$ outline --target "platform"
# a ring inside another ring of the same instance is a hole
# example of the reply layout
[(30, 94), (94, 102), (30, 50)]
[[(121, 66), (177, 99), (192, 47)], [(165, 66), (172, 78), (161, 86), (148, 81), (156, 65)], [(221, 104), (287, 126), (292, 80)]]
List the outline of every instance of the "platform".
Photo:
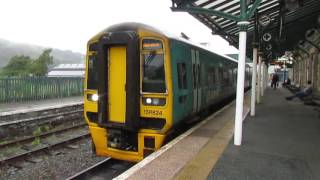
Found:
[[(288, 101), (284, 98), (292, 93), (285, 89), (267, 89), (264, 96), (261, 104), (257, 105), (256, 116), (254, 117), (247, 116), (244, 122), (243, 129), (243, 139), (242, 146), (233, 146), (233, 139), (234, 115), (234, 103), (213, 115), (189, 132), (181, 136), (158, 151), (131, 168), (125, 173), (115, 179), (202, 179), (225, 180), (284, 180), (282, 179), (299, 180), (320, 179), (320, 121), (318, 112), (314, 107), (305, 105), (299, 100)], [(248, 102), (248, 96), (246, 102)]]
[(286, 179), (295, 180), (303, 180), (320, 179), (320, 122), (319, 113), (315, 107), (305, 105), (298, 98), (291, 101), (285, 100), (285, 96), (292, 95), (287, 89), (267, 89), (262, 103), (257, 106), (257, 117), (247, 117), (246, 123), (244, 124), (243, 145), (239, 147), (234, 146), (230, 143), (228, 147), (214, 168), (208, 179), (221, 180), (237, 179), (239, 180), (243, 179), (248, 180), (254, 179), (265, 180), (282, 180)]
[(79, 104), (83, 103), (83, 96), (76, 96), (74, 97), (69, 97), (53, 99), (38, 100), (32, 101), (21, 102), (5, 103), (1, 103), (0, 106), (0, 116), (3, 115), (18, 113), (22, 113), (32, 111), (37, 111), (49, 108), (57, 108), (65, 106), (67, 106), (75, 104)]

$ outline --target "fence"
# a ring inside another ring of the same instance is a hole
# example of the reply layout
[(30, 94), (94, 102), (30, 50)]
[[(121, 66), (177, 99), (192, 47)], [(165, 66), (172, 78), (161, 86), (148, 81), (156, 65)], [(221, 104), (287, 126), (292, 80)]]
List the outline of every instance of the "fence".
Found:
[(5, 78), (0, 78), (0, 103), (7, 102), (17, 102), (22, 101), (37, 100), (53, 98), (58, 98), (72, 96), (78, 96), (83, 94), (83, 78), (79, 77), (11, 77)]

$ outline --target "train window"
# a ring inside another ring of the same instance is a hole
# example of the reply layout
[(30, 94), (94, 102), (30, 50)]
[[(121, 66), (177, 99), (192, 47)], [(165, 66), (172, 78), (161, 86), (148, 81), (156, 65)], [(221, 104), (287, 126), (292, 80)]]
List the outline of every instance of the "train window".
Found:
[(166, 91), (165, 79), (164, 62), (164, 55), (162, 54), (158, 54), (154, 53), (146, 54), (143, 55), (143, 70), (142, 91), (144, 92), (165, 93)]
[(91, 43), (89, 46), (89, 51), (98, 51), (98, 43)]
[(224, 76), (223, 69), (222, 67), (219, 67), (219, 71), (218, 69), (219, 73), (219, 79), (222, 84), (223, 82), (223, 78), (224, 80), (223, 74)]
[(91, 55), (90, 57), (89, 55), (88, 61), (87, 84), (87, 89), (97, 89), (98, 83), (98, 63), (97, 59), (98, 60), (96, 55)]
[(213, 66), (212, 68), (208, 68), (207, 73), (208, 71), (208, 81), (207, 79), (208, 82), (207, 83), (209, 87), (209, 88), (213, 88), (215, 84), (215, 80), (216, 82), (215, 77), (215, 69)]
[(160, 40), (150, 39), (143, 39), (142, 42), (142, 49), (145, 50), (156, 50), (163, 49), (163, 46), (161, 41)]
[(219, 84), (219, 80), (220, 82), (219, 77), (220, 79), (219, 71), (218, 67), (215, 67), (215, 83)]
[(201, 87), (202, 85), (202, 80), (201, 71), (201, 67), (199, 63), (198, 65), (198, 86)]
[(187, 89), (187, 83), (186, 68), (186, 64), (184, 63), (179, 63), (177, 64), (178, 78), (178, 85), (179, 89)]
[(230, 85), (232, 85), (234, 80), (233, 77), (232, 67), (229, 67), (229, 71), (228, 69), (229, 73), (229, 81)]
[(237, 68), (234, 68), (234, 74), (235, 82), (237, 82), (237, 77), (238, 73), (237, 72)]

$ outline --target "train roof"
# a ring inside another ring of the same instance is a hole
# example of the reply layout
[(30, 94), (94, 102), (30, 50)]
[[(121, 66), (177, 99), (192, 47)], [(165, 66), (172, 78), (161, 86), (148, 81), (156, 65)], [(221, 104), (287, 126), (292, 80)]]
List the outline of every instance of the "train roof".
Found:
[(186, 39), (175, 35), (164, 30), (160, 30), (160, 28), (156, 28), (142, 23), (134, 22), (125, 22), (117, 24), (116, 24), (109, 27), (105, 29), (92, 38), (90, 39), (95, 39), (101, 35), (107, 32), (124, 31), (137, 31), (140, 29), (151, 31), (165, 36), (170, 39), (175, 39), (173, 40), (181, 41), (188, 44), (196, 47), (210, 52), (223, 57), (229, 60), (236, 62), (238, 62), (237, 60), (230, 57), (226, 55), (215, 52), (212, 50), (206, 47), (199, 44)]

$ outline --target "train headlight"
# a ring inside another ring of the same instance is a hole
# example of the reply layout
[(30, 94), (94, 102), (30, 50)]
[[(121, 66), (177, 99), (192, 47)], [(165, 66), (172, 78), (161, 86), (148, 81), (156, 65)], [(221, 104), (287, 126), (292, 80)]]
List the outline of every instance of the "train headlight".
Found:
[(150, 98), (146, 98), (145, 102), (148, 104), (151, 104), (152, 103), (152, 99)]
[(98, 94), (88, 94), (87, 97), (88, 100), (91, 101), (97, 102), (99, 99), (99, 98)]
[(154, 106), (164, 106), (166, 103), (166, 99), (164, 98), (153, 98), (147, 97), (149, 98), (143, 98), (142, 103), (143, 101), (143, 105)]
[(93, 102), (94, 101), (98, 101), (99, 97), (97, 94), (93, 94), (91, 98)]

